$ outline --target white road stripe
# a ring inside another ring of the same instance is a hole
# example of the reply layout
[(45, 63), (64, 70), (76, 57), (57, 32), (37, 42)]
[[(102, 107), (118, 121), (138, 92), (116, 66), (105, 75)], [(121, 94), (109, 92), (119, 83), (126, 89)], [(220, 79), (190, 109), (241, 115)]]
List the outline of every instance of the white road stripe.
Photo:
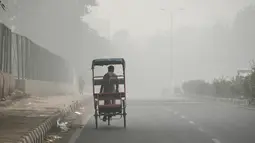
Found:
[(175, 115), (179, 113), (175, 111), (174, 113)]
[(81, 128), (77, 128), (76, 130), (69, 140), (68, 143), (75, 143), (78, 138), (80, 137), (81, 133), (83, 130), (83, 129), (88, 122), (89, 120), (93, 115), (93, 113), (88, 113), (88, 115), (87, 116), (82, 118), (81, 123), (82, 124)]
[(172, 112), (172, 109), (167, 109), (167, 111)]
[(186, 117), (182, 115), (181, 118), (183, 119), (187, 118)]
[(189, 121), (190, 124), (195, 124), (193, 121)]
[(222, 143), (217, 139), (214, 138), (212, 139), (213, 143)]
[(205, 131), (201, 128), (198, 128), (199, 131), (203, 132)]

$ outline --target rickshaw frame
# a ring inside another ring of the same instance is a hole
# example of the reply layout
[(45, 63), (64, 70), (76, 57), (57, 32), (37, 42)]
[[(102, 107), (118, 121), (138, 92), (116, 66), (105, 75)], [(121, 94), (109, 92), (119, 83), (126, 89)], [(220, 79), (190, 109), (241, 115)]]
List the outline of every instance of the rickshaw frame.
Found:
[[(92, 62), (92, 68), (91, 66), (92, 74), (93, 91), (94, 103), (94, 108), (95, 112), (94, 113), (96, 129), (98, 128), (98, 118), (99, 120), (101, 116), (107, 116), (108, 125), (110, 125), (110, 121), (112, 120), (112, 116), (120, 115), (124, 120), (124, 128), (126, 128), (126, 114), (127, 116), (126, 109), (126, 77), (125, 68), (126, 70), (125, 60), (122, 58), (102, 58), (100, 59), (94, 59)], [(103, 80), (103, 76), (95, 76), (95, 67), (98, 66), (107, 66), (109, 65), (122, 65), (123, 75), (118, 75), (118, 84), (123, 84), (124, 86), (124, 92), (110, 93), (97, 93), (95, 92), (95, 88), (96, 86), (100, 86), (104, 83), (102, 83)], [(121, 100), (120, 104), (118, 104), (98, 105), (100, 100)], [(119, 80), (119, 77), (123, 77), (121, 78)], [(102, 79), (98, 79), (98, 78), (102, 78)]]

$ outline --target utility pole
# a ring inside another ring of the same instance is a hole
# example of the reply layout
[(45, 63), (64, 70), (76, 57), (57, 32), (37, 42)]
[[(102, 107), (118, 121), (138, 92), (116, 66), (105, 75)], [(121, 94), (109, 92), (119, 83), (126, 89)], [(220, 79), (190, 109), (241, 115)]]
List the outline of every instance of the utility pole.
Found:
[[(173, 63), (174, 59), (174, 34), (173, 30), (174, 28), (174, 11), (171, 10), (170, 13), (170, 48), (169, 46), (170, 50), (169, 49), (170, 53), (170, 64), (169, 62), (170, 68), (170, 75), (169, 79), (170, 77), (170, 82), (169, 86), (170, 86), (169, 88), (171, 89), (171, 93), (173, 94), (174, 84), (174, 61)], [(166, 9), (162, 8), (159, 10), (166, 11)], [(181, 8), (179, 9), (177, 9), (181, 11), (185, 9)]]
[(173, 31), (173, 13), (174, 12), (170, 11), (170, 87), (172, 95), (173, 93), (173, 88), (174, 90), (173, 85), (174, 84), (173, 81), (174, 83), (173, 78), (174, 77), (173, 70), (174, 70), (173, 67), (174, 69), (173, 65), (173, 61), (174, 57), (173, 59), (174, 53), (173, 55), (174, 47), (173, 39), (174, 41), (173, 36), (174, 32)]

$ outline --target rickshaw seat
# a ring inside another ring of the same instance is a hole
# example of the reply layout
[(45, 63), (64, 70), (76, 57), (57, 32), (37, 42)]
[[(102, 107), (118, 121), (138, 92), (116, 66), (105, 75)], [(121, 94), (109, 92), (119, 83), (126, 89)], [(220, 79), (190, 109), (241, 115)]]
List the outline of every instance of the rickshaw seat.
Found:
[[(102, 85), (103, 83), (103, 78), (96, 78), (98, 79), (94, 79), (94, 85)], [(125, 82), (124, 78), (118, 78), (118, 83), (119, 85), (124, 84), (125, 84)]]
[(117, 93), (94, 93), (94, 98), (98, 99), (99, 100), (109, 100), (116, 99), (120, 99), (124, 97), (125, 97), (125, 92), (119, 92)]
[(99, 105), (99, 108), (121, 108), (122, 105), (120, 104), (108, 104), (104, 105)]

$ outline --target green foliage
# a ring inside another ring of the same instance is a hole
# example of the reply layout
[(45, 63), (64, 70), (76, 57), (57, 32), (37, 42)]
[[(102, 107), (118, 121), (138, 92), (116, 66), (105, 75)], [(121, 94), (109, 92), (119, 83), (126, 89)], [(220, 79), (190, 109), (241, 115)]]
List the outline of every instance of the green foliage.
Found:
[(174, 89), (174, 93), (177, 94), (182, 94), (182, 91), (180, 87), (175, 87)]
[[(5, 15), (5, 21), (9, 22), (7, 25), (11, 25), (15, 26), (15, 32), (25, 36), (38, 43), (42, 45), (46, 48), (64, 58), (70, 62), (76, 69), (76, 72), (81, 73), (85, 71), (87, 72), (93, 58), (107, 56), (113, 51), (109, 50), (111, 46), (109, 41), (105, 38), (100, 36), (97, 31), (93, 29), (85, 22), (80, 20), (82, 17), (90, 12), (90, 8), (98, 5), (96, 0), (81, 0), (77, 1), (67, 0), (18, 0), (15, 2), (12, 1), (8, 2), (8, 10)], [(11, 17), (16, 17), (11, 21), (10, 21)]]
[(243, 77), (236, 76), (236, 78), (233, 78), (231, 81), (231, 90), (232, 96), (236, 96), (243, 95), (245, 94), (244, 87), (245, 78)]
[(190, 94), (209, 95), (211, 95), (219, 97), (239, 97), (242, 95), (249, 97), (251, 93), (250, 84), (250, 74), (249, 76), (243, 77), (238, 77), (238, 76), (234, 78), (234, 76), (231, 80), (227, 80), (227, 79), (223, 77), (215, 79), (214, 79), (212, 83), (208, 83), (202, 80), (192, 80), (184, 83), (182, 87), (183, 87), (184, 92)]
[(209, 83), (206, 82), (202, 80), (193, 80), (183, 83), (182, 87), (184, 92), (184, 93), (199, 94), (213, 94), (215, 91), (214, 87)]
[(222, 77), (223, 78), (214, 79), (213, 82), (213, 86), (214, 86), (216, 90), (216, 94), (217, 96), (224, 95), (222, 96), (227, 96), (231, 94), (231, 82)]
[(247, 97), (255, 96), (255, 87), (254, 89), (255, 85), (255, 62), (253, 61), (249, 64), (251, 64), (251, 68), (252, 70), (251, 75), (250, 73), (247, 77), (246, 75), (243, 86), (244, 88), (244, 92)]
[(250, 79), (250, 75), (248, 76), (246, 76), (244, 80), (243, 87), (244, 91), (244, 95), (247, 97), (249, 97), (251, 94)]

